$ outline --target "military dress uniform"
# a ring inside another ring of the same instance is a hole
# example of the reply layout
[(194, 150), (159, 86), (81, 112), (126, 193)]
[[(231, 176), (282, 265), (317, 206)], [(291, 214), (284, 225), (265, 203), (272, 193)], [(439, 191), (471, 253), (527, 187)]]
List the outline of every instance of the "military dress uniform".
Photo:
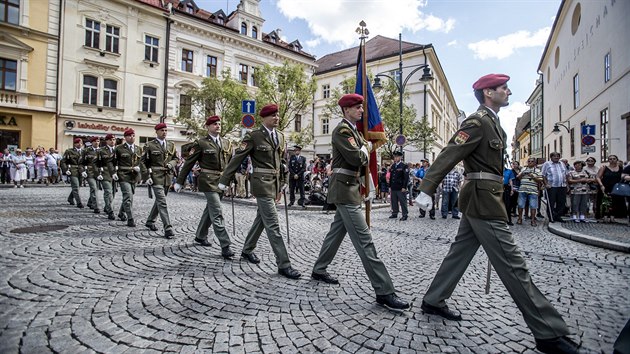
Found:
[(298, 200), (298, 205), (303, 206), (305, 201), (304, 178), (304, 173), (306, 170), (306, 157), (299, 155), (291, 155), (289, 163), (289, 178), (290, 200), (290, 205), (293, 205), (295, 202), (295, 190), (299, 189), (300, 194), (300, 198)]
[(392, 212), (391, 218), (396, 218), (399, 211), (399, 203), (402, 210), (402, 220), (407, 220), (408, 216), (407, 197), (407, 193), (402, 191), (403, 188), (407, 188), (409, 181), (409, 170), (407, 164), (401, 160), (397, 163), (393, 163), (390, 169), (390, 188)]
[(152, 188), (155, 201), (146, 222), (146, 226), (152, 230), (157, 230), (154, 224), (159, 214), (163, 225), (166, 237), (173, 237), (173, 232), (167, 207), (166, 198), (172, 182), (173, 174), (173, 168), (178, 164), (178, 158), (175, 146), (173, 142), (166, 140), (162, 143), (157, 139), (154, 139), (145, 145), (141, 159), (144, 166), (144, 180), (151, 178), (154, 183), (147, 188)]
[(122, 194), (122, 202), (117, 216), (123, 221), (127, 221), (127, 226), (135, 227), (135, 223), (132, 212), (133, 206), (133, 195), (135, 192), (135, 187), (139, 180), (141, 175), (141, 162), (142, 153), (140, 147), (134, 144), (130, 145), (124, 142), (114, 148), (115, 171)]
[[(281, 235), (275, 199), (285, 183), (286, 174), (284, 170), (282, 157), (284, 153), (285, 139), (282, 133), (274, 129), (276, 139), (273, 139), (266, 127), (262, 125), (260, 128), (247, 133), (236, 150), (235, 154), (225, 169), (219, 181), (223, 185), (228, 185), (245, 157), (250, 155), (253, 167), (251, 178), (251, 193), (256, 197), (257, 211), (255, 219), (248, 233), (243, 246), (242, 256), (253, 263), (258, 263), (259, 259), (253, 253), (263, 229), (267, 235), (276, 259), (276, 263), (280, 273), (285, 275), (285, 271), (296, 272), (289, 277), (295, 278), (301, 275), (291, 268), (289, 256)], [(263, 113), (264, 107), (260, 115), (266, 117)]]
[[(84, 168), (81, 165), (81, 149), (72, 147), (66, 150), (61, 161), (61, 170), (67, 175), (71, 185), (72, 190), (67, 200), (71, 205), (75, 205), (75, 201), (78, 208), (83, 208), (79, 193), (80, 180), (79, 179)], [(66, 174), (69, 170), (71, 174)]]
[(450, 297), (479, 247), (483, 247), (499, 277), (522, 313), (525, 321), (536, 339), (549, 339), (563, 336), (569, 333), (567, 326), (561, 316), (533, 283), (524, 260), (507, 226), (508, 216), (502, 205), (502, 168), (507, 144), (506, 135), (500, 124), (499, 119), (493, 111), (483, 105), (464, 121), (428, 171), (420, 187), (421, 191), (428, 195), (433, 195), (438, 185), (444, 177), (463, 158), (466, 180), (459, 194), (459, 206), (463, 214), (456, 237), (424, 297), (423, 306), (428, 305), (429, 313), (441, 314), (449, 311), (444, 300)]
[(115, 172), (115, 147), (111, 147), (106, 145), (99, 149), (99, 176), (96, 178), (100, 180), (103, 187), (104, 211), (110, 220), (115, 220), (114, 213), (112, 206), (114, 196), (113, 189), (113, 183), (112, 176)]
[(98, 188), (97, 183), (97, 177), (99, 173), (98, 161), (99, 157), (99, 151), (92, 146), (90, 146), (83, 149), (82, 152), (81, 163), (84, 167), (84, 171), (83, 175), (87, 180), (90, 192), (90, 195), (87, 204), (88, 208), (93, 209), (96, 214), (100, 213), (99, 206), (98, 208), (97, 193)]
[(224, 170), (231, 158), (232, 148), (229, 140), (219, 137), (208, 136), (194, 142), (191, 150), (192, 152), (187, 158), (181, 169), (177, 180), (177, 184), (184, 185), (186, 177), (197, 161), (201, 169), (198, 178), (199, 191), (203, 192), (206, 198), (206, 205), (197, 228), (195, 241), (203, 245), (209, 245), (207, 239), (210, 225), (212, 225), (214, 233), (219, 241), (222, 251), (223, 258), (230, 258), (234, 255), (230, 249), (231, 242), (225, 227), (220, 198), (222, 192), (218, 187), (219, 179)]

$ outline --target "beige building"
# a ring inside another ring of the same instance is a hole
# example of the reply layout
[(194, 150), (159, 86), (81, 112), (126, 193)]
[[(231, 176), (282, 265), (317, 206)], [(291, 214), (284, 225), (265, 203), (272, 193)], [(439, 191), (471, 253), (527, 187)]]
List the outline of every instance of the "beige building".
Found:
[[(561, 4), (538, 68), (542, 74), (544, 111), (544, 152), (557, 151), (570, 161), (584, 160), (589, 152), (599, 163), (613, 153), (626, 162), (629, 157), (628, 137), (630, 130), (630, 55), (630, 43), (628, 35), (630, 31), (630, 1), (587, 1), (563, 0)], [(596, 139), (593, 145), (582, 145), (582, 126), (592, 126), (583, 129)]]
[(10, 148), (43, 147), (47, 148), (55, 146), (55, 118), (57, 87), (57, 59), (59, 43), (59, 28), (60, 8), (59, 1), (43, 1), (21, 0), (4, 2), (0, 18), (0, 149)]
[(521, 166), (526, 166), (527, 160), (531, 153), (531, 138), (530, 134), (531, 130), (531, 109), (530, 109), (517, 119), (512, 144), (512, 161), (518, 161)]
[[(425, 115), (430, 125), (437, 130), (436, 142), (425, 149), (408, 144), (404, 146), (405, 160), (409, 162), (418, 162), (425, 156), (432, 162), (457, 129), (460, 112), (456, 104), (447, 79), (432, 45), (423, 45), (402, 41), (403, 81), (417, 66), (428, 64), (434, 79), (426, 85), (419, 81), (423, 73), (422, 69), (412, 75), (404, 88), (404, 93), (409, 95), (405, 105), (412, 105), (416, 110), (416, 121), (421, 120)], [(314, 110), (314, 151), (318, 156), (331, 157), (331, 134), (334, 128), (340, 121), (342, 117), (326, 117), (324, 108), (331, 98), (331, 92), (341, 84), (345, 79), (356, 75), (357, 58), (359, 47), (355, 47), (327, 55), (317, 60), (318, 67), (315, 73), (318, 83), (318, 89), (315, 95)], [(384, 72), (396, 77), (399, 66), (400, 43), (398, 39), (393, 39), (381, 36), (376, 36), (366, 42), (367, 72), (373, 75)], [(354, 92), (354, 87), (349, 90)]]

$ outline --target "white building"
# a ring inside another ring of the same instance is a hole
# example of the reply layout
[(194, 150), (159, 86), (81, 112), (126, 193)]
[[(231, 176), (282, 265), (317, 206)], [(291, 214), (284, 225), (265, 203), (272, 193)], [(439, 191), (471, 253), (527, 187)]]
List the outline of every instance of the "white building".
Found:
[[(597, 158), (598, 163), (606, 159), (608, 155), (615, 154), (622, 160), (627, 161), (629, 157), (628, 136), (630, 129), (630, 54), (630, 43), (629, 39), (630, 27), (630, 1), (607, 0), (603, 1), (585, 1), (563, 0), (561, 4), (538, 68), (543, 78), (543, 87), (544, 121), (543, 125), (545, 158), (553, 151), (559, 152), (571, 162), (577, 160), (585, 160), (588, 147), (581, 144), (582, 125), (593, 125), (595, 129), (594, 136), (596, 140), (590, 153)], [(559, 133), (552, 132), (557, 123)]]
[[(414, 68), (407, 67), (428, 64), (434, 77), (432, 81), (426, 85), (419, 81), (423, 73), (422, 69), (412, 75), (404, 89), (405, 93), (410, 95), (405, 105), (413, 105), (416, 110), (416, 121), (426, 115), (429, 123), (437, 130), (436, 142), (432, 146), (428, 146), (426, 150), (409, 145), (404, 146), (406, 162), (418, 162), (425, 156), (432, 162), (457, 129), (460, 112), (456, 104), (447, 79), (432, 45), (424, 45), (406, 42), (402, 42), (403, 80)], [(331, 134), (334, 128), (340, 122), (341, 117), (325, 117), (324, 108), (330, 99), (331, 91), (340, 85), (345, 79), (356, 75), (358, 46), (327, 55), (317, 60), (318, 67), (315, 74), (318, 81), (318, 89), (315, 95), (314, 110), (314, 146), (315, 154), (326, 157), (331, 157)], [(367, 72), (373, 74), (397, 71), (399, 67), (399, 40), (380, 36), (376, 36), (366, 42)]]
[(536, 80), (536, 86), (526, 103), (529, 105), (531, 118), (530, 127), (531, 131), (530, 140), (530, 145), (531, 149), (527, 155), (538, 158), (544, 158), (548, 155), (543, 150), (543, 111), (542, 88), (542, 78)]

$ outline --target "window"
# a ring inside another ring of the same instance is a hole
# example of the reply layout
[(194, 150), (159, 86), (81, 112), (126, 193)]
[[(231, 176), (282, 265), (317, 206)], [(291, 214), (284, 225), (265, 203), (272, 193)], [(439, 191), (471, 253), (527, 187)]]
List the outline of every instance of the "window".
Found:
[(240, 34), (245, 35), (247, 35), (247, 24), (244, 22), (242, 22), (240, 30)]
[(326, 99), (330, 97), (330, 85), (328, 84), (326, 84), (322, 86), (322, 89), (323, 99)]
[(256, 76), (255, 77), (256, 69), (257, 68), (253, 67), (251, 69), (251, 86), (257, 87)]
[(186, 7), (186, 12), (190, 14), (194, 14), (195, 12), (194, 6), (191, 4), (187, 4)]
[(84, 45), (91, 48), (99, 48), (100, 34), (100, 22), (89, 19), (86, 19), (85, 37), (85, 41)]
[(326, 134), (325, 135), (329, 134), (329, 127), (330, 123), (329, 118), (322, 118), (322, 134)]
[(107, 25), (106, 28), (106, 37), (105, 50), (109, 52), (115, 53), (119, 53), (120, 28), (115, 26)]
[(600, 141), (600, 150), (601, 152), (600, 161), (606, 161), (608, 157), (608, 148), (607, 144), (608, 138), (609, 120), (608, 107), (600, 112), (600, 127), (601, 132)]
[(257, 27), (256, 26), (252, 26), (252, 32), (251, 34), (252, 38), (257, 39), (258, 33)]
[(572, 128), (570, 130), (570, 156), (573, 157), (575, 156), (575, 130), (576, 129)]
[(208, 77), (216, 77), (217, 75), (217, 58), (213, 56), (207, 56), (206, 75)]
[(19, 6), (20, 0), (0, 0), (0, 22), (5, 22), (18, 25), (19, 23)]
[(558, 110), (558, 120), (559, 122), (562, 121), (562, 114), (561, 105), (559, 105)]
[(302, 116), (298, 114), (296, 114), (294, 122), (294, 131), (297, 132), (301, 132), (302, 120)]
[(185, 49), (182, 50), (182, 56), (181, 69), (182, 71), (191, 72), (192, 74), (193, 68), (193, 51)]
[(559, 146), (560, 152), (559, 150), (560, 156), (563, 156), (563, 136), (560, 136), (559, 139)]
[(191, 113), (192, 101), (190, 96), (183, 94), (180, 95), (179, 116), (182, 117), (189, 118), (191, 117)]
[(157, 88), (148, 86), (143, 86), (142, 101), (142, 111), (147, 112), (156, 113), (157, 92)]
[(17, 61), (0, 58), (0, 90), (16, 91), (17, 65)]
[(216, 20), (217, 23), (221, 25), (224, 25), (225, 21), (223, 16), (221, 15), (219, 15)]
[(248, 82), (248, 66), (243, 64), (240, 64), (239, 75), (239, 81), (244, 84), (247, 84)]
[(579, 97), (579, 77), (577, 73), (573, 78), (573, 91), (574, 105), (574, 109), (576, 109), (578, 108), (580, 104)]
[(103, 102), (103, 106), (107, 107), (116, 108), (117, 102), (117, 81), (109, 79), (104, 79)]
[(148, 61), (158, 63), (158, 59), (159, 39), (148, 35), (146, 35), (145, 38), (145, 57), (144, 59)]
[(98, 78), (96, 76), (85, 75), (83, 79), (83, 86), (82, 103), (92, 105), (97, 105)]
[(608, 82), (610, 79), (610, 53), (607, 53), (604, 58), (604, 70), (605, 68), (604, 74), (604, 78), (605, 82)]

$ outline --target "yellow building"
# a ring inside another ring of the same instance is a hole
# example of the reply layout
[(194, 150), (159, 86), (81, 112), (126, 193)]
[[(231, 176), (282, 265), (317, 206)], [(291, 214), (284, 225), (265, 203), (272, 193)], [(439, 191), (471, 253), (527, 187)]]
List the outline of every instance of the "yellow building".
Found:
[(55, 146), (57, 70), (59, 39), (58, 31), (60, 7), (58, 1), (17, 0), (4, 1), (5, 11), (0, 12), (0, 149), (21, 147), (20, 148), (43, 146), (47, 148)]
[(531, 121), (531, 110), (527, 110), (522, 116), (517, 119), (512, 145), (512, 161), (516, 161), (520, 163), (521, 166), (526, 166), (528, 158), (531, 156), (531, 143), (530, 139)]

